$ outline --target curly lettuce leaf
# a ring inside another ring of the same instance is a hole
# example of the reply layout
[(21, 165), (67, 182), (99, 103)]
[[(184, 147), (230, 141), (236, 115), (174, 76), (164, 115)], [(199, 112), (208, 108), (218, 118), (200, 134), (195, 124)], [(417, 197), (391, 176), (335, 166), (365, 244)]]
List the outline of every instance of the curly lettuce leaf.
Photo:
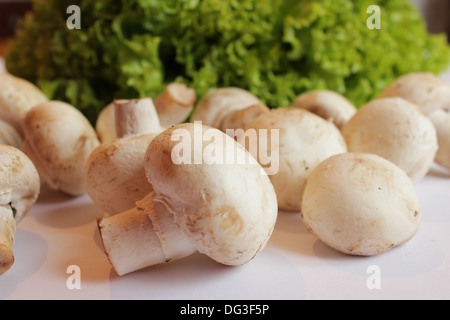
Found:
[[(21, 21), (6, 59), (6, 66), (9, 72), (38, 84), (51, 99), (66, 101), (77, 106), (93, 123), (103, 107), (116, 98), (156, 97), (171, 81), (182, 82), (195, 89), (199, 98), (213, 87), (235, 86), (250, 90), (270, 107), (288, 106), (296, 96), (308, 90), (328, 89), (341, 93), (359, 106), (376, 97), (382, 89), (400, 75), (416, 71), (439, 73), (447, 69), (450, 55), (446, 35), (430, 35), (419, 11), (407, 0), (300, 0), (113, 0), (33, 0), (34, 10)], [(66, 27), (67, 7), (75, 4), (81, 7), (82, 30), (70, 30)], [(371, 4), (381, 7), (381, 29), (369, 30), (366, 24), (369, 15), (366, 10)]]

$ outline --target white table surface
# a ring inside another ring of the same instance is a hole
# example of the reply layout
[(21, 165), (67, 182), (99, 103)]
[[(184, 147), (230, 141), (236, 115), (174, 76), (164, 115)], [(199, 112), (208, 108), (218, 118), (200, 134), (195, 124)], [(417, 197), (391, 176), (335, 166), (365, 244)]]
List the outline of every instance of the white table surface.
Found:
[[(339, 299), (450, 299), (450, 172), (434, 164), (428, 175), (416, 185), (422, 206), (422, 224), (416, 236), (406, 244), (375, 257), (354, 257), (341, 254), (328, 247), (306, 230), (302, 223), (299, 213), (280, 212), (275, 230), (264, 251), (246, 265), (239, 267), (225, 267), (198, 253), (184, 259), (145, 269), (120, 277), (113, 271), (103, 251), (96, 223), (96, 217), (103, 216), (87, 195), (74, 198), (43, 188), (38, 201), (25, 218), (18, 224), (14, 249), (16, 261), (12, 268), (0, 278), (0, 300), (35, 299), (53, 300), (68, 299), (106, 300), (111, 299), (145, 299), (240, 300), (255, 299), (260, 300)], [(73, 264), (80, 268), (81, 289), (69, 289), (67, 281), (71, 274), (66, 271)], [(374, 275), (370, 271), (374, 265), (379, 272), (379, 288), (370, 288), (369, 284)]]

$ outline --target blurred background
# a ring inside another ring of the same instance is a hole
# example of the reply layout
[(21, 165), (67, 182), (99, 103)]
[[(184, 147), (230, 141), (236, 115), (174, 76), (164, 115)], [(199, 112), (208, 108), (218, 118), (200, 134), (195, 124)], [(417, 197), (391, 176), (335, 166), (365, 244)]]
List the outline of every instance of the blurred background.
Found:
[[(16, 23), (27, 11), (31, 9), (31, 5), (30, 0), (0, 0), (0, 56), (2, 56), (7, 48), (8, 44), (8, 38), (13, 36)], [(430, 33), (437, 33), (446, 32), (450, 40), (450, 0), (411, 0), (415, 5), (419, 7), (427, 21), (428, 27)]]

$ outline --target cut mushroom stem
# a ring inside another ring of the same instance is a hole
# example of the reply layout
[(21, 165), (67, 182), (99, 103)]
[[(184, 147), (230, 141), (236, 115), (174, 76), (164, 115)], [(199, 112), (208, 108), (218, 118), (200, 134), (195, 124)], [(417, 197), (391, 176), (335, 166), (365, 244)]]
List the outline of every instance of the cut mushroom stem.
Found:
[(154, 200), (154, 193), (151, 193), (142, 200), (138, 202), (136, 207), (121, 214), (103, 219), (98, 219), (98, 225), (102, 238), (105, 251), (117, 274), (122, 275), (150, 266), (183, 258), (192, 254), (198, 250), (174, 222), (172, 215), (166, 208), (166, 207)]
[(118, 100), (114, 102), (116, 134), (118, 138), (126, 137), (132, 135), (139, 135), (161, 131), (160, 123), (152, 98), (141, 98), (143, 99), (129, 100)]
[(4, 274), (4, 273), (10, 269), (14, 262), (13, 246), (14, 242), (14, 237), (16, 228), (16, 224), (14, 218), (13, 211), (11, 207), (2, 205), (0, 208), (0, 275)]

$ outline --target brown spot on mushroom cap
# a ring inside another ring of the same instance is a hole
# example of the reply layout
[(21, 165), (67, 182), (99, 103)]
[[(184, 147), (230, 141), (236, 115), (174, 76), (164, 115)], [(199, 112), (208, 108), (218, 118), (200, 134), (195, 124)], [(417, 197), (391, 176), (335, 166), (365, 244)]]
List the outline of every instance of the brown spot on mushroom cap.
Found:
[(216, 210), (215, 214), (221, 216), (221, 221), (220, 226), (224, 232), (230, 232), (230, 228), (232, 233), (238, 233), (242, 232), (243, 227), (243, 223), (242, 219), (238, 213), (237, 212), (235, 208), (228, 205), (224, 205), (222, 206)]

